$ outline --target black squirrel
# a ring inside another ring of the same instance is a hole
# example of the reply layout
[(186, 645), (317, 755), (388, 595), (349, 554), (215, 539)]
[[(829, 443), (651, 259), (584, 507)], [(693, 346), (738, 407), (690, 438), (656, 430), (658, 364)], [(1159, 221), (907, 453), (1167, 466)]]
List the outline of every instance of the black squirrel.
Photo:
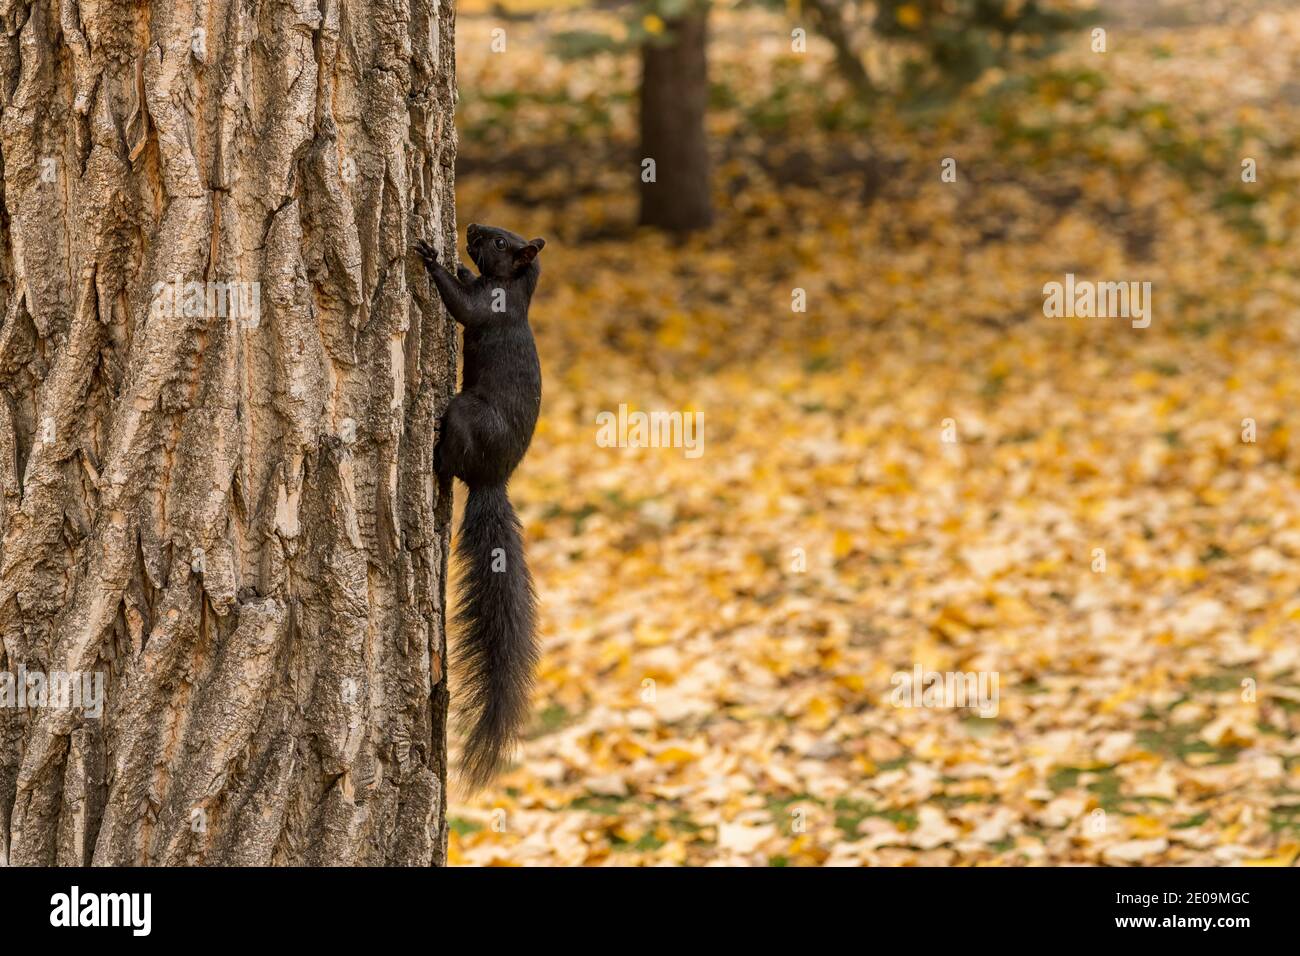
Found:
[(525, 560), (521, 525), (506, 494), (507, 482), (529, 447), (540, 410), (541, 369), (527, 314), (541, 272), (537, 256), (546, 243), (494, 227), (470, 224), (467, 230), (467, 252), (481, 274), (477, 278), (461, 264), (454, 274), (439, 263), (436, 250), (424, 240), (415, 245), (450, 315), (464, 327), (463, 384), (443, 415), (433, 466), (444, 488), (454, 476), (461, 479), (469, 489), (456, 550), (463, 564), (456, 622), (461, 632), (455, 661), (466, 683), (462, 702), (468, 733), (461, 766), (463, 779), (470, 790), (482, 788), (509, 758), (529, 712), (531, 691), (539, 653), (535, 627), (536, 595)]

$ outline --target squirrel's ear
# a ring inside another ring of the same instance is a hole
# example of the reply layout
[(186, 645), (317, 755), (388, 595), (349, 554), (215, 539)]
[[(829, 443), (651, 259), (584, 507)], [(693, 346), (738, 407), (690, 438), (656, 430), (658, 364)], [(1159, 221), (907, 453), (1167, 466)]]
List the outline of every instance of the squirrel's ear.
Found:
[(546, 241), (542, 238), (534, 238), (529, 243), (529, 245), (535, 247), (539, 253), (544, 248)]
[(535, 259), (540, 248), (530, 243), (525, 245), (519, 249), (515, 255), (515, 262), (517, 267), (526, 267)]

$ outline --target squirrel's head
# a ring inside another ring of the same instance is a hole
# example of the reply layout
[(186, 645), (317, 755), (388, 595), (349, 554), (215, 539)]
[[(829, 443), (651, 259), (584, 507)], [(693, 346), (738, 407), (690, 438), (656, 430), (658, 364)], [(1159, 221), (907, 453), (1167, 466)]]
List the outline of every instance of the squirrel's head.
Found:
[(528, 240), (517, 234), (501, 228), (471, 223), (467, 229), (467, 246), (469, 255), (484, 278), (511, 278), (520, 274), (536, 261), (537, 255), (545, 245), (545, 240), (540, 238)]

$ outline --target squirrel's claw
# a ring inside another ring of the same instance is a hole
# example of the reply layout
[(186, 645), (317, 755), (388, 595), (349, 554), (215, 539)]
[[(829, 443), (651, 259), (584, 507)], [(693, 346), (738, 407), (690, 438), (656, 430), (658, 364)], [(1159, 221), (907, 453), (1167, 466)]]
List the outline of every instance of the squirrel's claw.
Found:
[(436, 249), (429, 243), (422, 239), (416, 241), (414, 244), (415, 251), (420, 255), (426, 266), (431, 267), (437, 265), (439, 261)]

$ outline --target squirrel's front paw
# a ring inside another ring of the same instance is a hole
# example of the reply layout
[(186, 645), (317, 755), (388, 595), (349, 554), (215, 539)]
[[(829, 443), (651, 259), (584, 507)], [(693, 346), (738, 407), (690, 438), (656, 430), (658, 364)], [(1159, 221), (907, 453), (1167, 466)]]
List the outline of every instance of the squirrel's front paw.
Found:
[(429, 243), (422, 239), (416, 241), (414, 245), (415, 250), (420, 256), (428, 269), (438, 265), (438, 255), (436, 249)]

